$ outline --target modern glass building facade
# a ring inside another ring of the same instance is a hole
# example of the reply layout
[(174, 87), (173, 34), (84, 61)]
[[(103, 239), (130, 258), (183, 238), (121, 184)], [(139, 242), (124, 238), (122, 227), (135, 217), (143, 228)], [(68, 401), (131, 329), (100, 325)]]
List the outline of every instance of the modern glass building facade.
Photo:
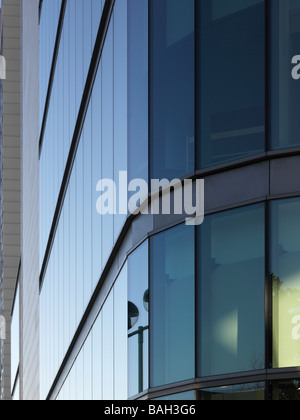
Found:
[[(74, 400), (152, 399), (205, 400), (298, 400), (300, 395), (300, 143), (298, 114), (300, 83), (292, 78), (292, 57), (300, 53), (300, 0), (42, 0), (40, 4), (40, 47), (39, 56), (40, 260), (39, 371), (41, 399)], [(175, 179), (205, 179), (205, 220), (201, 226), (186, 226), (184, 215), (99, 215), (95, 208), (100, 193), (96, 187), (99, 179), (114, 179), (118, 185), (119, 171), (128, 171), (128, 180)]]

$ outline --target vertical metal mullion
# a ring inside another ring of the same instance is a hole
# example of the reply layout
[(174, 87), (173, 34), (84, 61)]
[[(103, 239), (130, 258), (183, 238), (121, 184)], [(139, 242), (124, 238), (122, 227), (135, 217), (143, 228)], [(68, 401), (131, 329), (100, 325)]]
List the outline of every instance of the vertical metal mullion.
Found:
[[(270, 215), (270, 203), (268, 200), (265, 205), (265, 368), (268, 369), (272, 367), (272, 285), (272, 277), (270, 263), (270, 236), (271, 232)], [(271, 148), (271, 126), (272, 122), (271, 107), (271, 89), (272, 85), (271, 78), (271, 60), (272, 56), (271, 33), (271, 0), (265, 0), (265, 151), (268, 152)], [(269, 384), (266, 382), (266, 398), (269, 399)], [(270, 193), (270, 161), (269, 164), (269, 195)]]
[(151, 0), (148, 0), (148, 181), (148, 185), (150, 185), (151, 175), (151, 141), (151, 86)]
[(195, 85), (194, 93), (195, 91), (194, 100), (194, 119), (195, 117), (194, 126), (195, 131), (194, 136), (194, 173), (196, 173), (198, 166), (199, 159), (198, 158), (198, 145), (199, 137), (198, 133), (199, 129), (198, 118), (199, 113), (198, 106), (199, 101), (198, 96), (199, 96), (198, 81), (198, 41), (199, 37), (198, 28), (198, 10), (199, 0), (195, 0), (194, 3), (194, 73), (195, 71), (194, 78), (194, 87)]
[(151, 349), (152, 329), (151, 320), (153, 304), (152, 301), (154, 300), (150, 297), (152, 296), (151, 279), (151, 238), (148, 238), (147, 242), (148, 246), (148, 276), (149, 298), (149, 303), (150, 301), (149, 308), (148, 321), (149, 327), (148, 334), (148, 394), (151, 387), (151, 365), (152, 361), (151, 354)]
[[(148, 0), (148, 185), (150, 185), (151, 173), (151, 149), (150, 145), (151, 137), (151, 94), (150, 96), (151, 88), (151, 8), (150, 1)], [(149, 299), (149, 307), (148, 322), (149, 326), (148, 337), (148, 390), (152, 389), (151, 388), (151, 365), (152, 361), (151, 356), (151, 349), (152, 329), (151, 322), (152, 310), (153, 306), (151, 296), (152, 296), (151, 279), (151, 238), (148, 238), (148, 277)]]

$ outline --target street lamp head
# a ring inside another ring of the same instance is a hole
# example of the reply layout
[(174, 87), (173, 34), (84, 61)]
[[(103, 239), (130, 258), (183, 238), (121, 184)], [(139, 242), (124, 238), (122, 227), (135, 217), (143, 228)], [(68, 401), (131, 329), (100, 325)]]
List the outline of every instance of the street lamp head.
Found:
[(149, 312), (149, 289), (147, 289), (144, 294), (143, 299), (143, 303), (144, 309), (147, 311), (145, 312)]
[(136, 305), (129, 301), (128, 304), (128, 330), (132, 329), (135, 326), (139, 319), (139, 311)]

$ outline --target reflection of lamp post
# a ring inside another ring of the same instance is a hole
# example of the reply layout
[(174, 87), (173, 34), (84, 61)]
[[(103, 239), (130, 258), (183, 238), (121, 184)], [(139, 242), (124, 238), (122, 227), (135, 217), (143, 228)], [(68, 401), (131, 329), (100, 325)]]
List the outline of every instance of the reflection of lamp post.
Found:
[(128, 330), (132, 329), (137, 322), (138, 322), (139, 316), (139, 311), (137, 307), (132, 302), (128, 302)]
[[(137, 330), (129, 334), (127, 338), (131, 338), (134, 336), (138, 335), (138, 391), (140, 394), (143, 390), (144, 375), (143, 374), (143, 359), (144, 331), (149, 330), (149, 326), (144, 327), (140, 326)], [(128, 330), (132, 329), (139, 319), (139, 311), (135, 304), (128, 302)], [(143, 301), (143, 305), (146, 312), (149, 312), (149, 289), (144, 294)]]

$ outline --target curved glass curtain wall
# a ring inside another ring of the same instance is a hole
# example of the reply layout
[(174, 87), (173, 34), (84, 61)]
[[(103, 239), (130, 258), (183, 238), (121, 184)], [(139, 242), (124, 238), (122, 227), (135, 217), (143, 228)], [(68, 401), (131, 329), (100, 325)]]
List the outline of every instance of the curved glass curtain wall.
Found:
[(248, 401), (259, 401), (267, 399), (275, 401), (291, 401), (300, 400), (300, 392), (299, 394), (300, 383), (300, 379), (291, 379), (284, 381), (259, 382), (249, 383), (245, 383), (240, 385), (216, 387), (217, 388), (202, 389), (198, 391), (190, 391), (158, 398), (155, 400), (175, 401), (173, 400), (191, 401), (196, 399), (203, 401)]
[(206, 217), (203, 225), (197, 229), (198, 295), (198, 351), (197, 355), (198, 365), (197, 377), (202, 377), (246, 371), (263, 369), (265, 365), (265, 207), (263, 203), (252, 207), (238, 209)]
[(230, 1), (212, 0), (197, 2), (190, 0), (151, 0), (150, 5), (150, 110), (150, 164), (152, 178), (166, 178), (171, 179), (189, 174), (195, 170), (205, 168), (260, 153), (265, 151), (265, 59), (266, 51), (265, 28), (265, 2), (261, 0)]
[[(135, 116), (148, 115), (148, 102), (144, 90), (136, 91), (132, 81), (140, 67), (145, 72), (148, 57), (146, 37), (140, 39), (134, 50), (127, 50), (127, 37), (142, 26), (144, 35), (146, 32), (148, 15), (147, 2), (139, 0), (116, 1), (111, 20), (77, 152), (45, 275), (41, 295), (41, 358), (47, 369), (43, 378), (43, 386), (44, 394), (49, 391), (82, 317), (105, 266), (126, 219), (126, 215), (106, 215), (101, 217), (96, 210), (96, 203), (100, 194), (95, 190), (99, 180), (104, 178), (117, 179), (119, 171), (126, 171), (128, 163), (131, 171), (145, 172), (145, 163), (136, 156), (141, 166), (135, 165), (135, 159), (127, 159), (127, 136), (130, 144), (144, 128), (140, 127), (136, 132)], [(47, 226), (45, 219), (52, 222), (51, 209), (51, 199), (54, 189), (53, 176), (58, 183), (58, 171), (53, 171), (54, 159), (59, 153), (53, 149), (51, 157), (47, 156), (47, 145), (52, 148), (53, 144), (45, 139), (42, 153), (41, 164), (42, 170), (41, 215), (50, 199), (49, 206), (41, 224)], [(147, 157), (148, 146), (142, 141), (140, 154)], [(41, 237), (48, 240), (47, 228), (41, 231)], [(131, 113), (132, 120), (127, 121), (127, 109)], [(132, 27), (129, 32), (127, 20), (129, 16)], [(141, 78), (141, 85), (147, 78), (147, 73)], [(127, 64), (130, 60), (131, 65), (127, 72)], [(136, 12), (127, 14), (127, 9)], [(59, 148), (68, 148), (60, 143)], [(74, 24), (75, 14), (70, 21)], [(47, 167), (44, 166), (48, 157)], [(52, 331), (48, 336), (47, 331)]]
[[(247, 374), (252, 371), (264, 375), (266, 364), (275, 368), (290, 368), (299, 366), (300, 340), (300, 315), (299, 298), (300, 282), (299, 235), (295, 235), (300, 229), (300, 198), (274, 200), (266, 213), (266, 203), (261, 203), (206, 216), (204, 225), (195, 229), (182, 224), (155, 235), (131, 253), (102, 309), (98, 319), (111, 313), (102, 321), (97, 320), (84, 346), (93, 341), (95, 346), (92, 360), (81, 350), (67, 381), (63, 387), (59, 398), (74, 397), (73, 383), (79, 383), (84, 356), (89, 368), (92, 362), (94, 376), (89, 369), (83, 379), (89, 383), (77, 392), (77, 397), (87, 390), (89, 396), (95, 399), (121, 397), (125, 399), (164, 385), (177, 386), (195, 378), (212, 378), (223, 386), (200, 390), (197, 397), (202, 400), (251, 399), (299, 399), (299, 379), (249, 383)], [(268, 323), (272, 322), (272, 355), (266, 357), (265, 336), (266, 332), (265, 303), (270, 299), (273, 310), (269, 315)], [(274, 273), (269, 278), (270, 291), (265, 296), (266, 248), (270, 249), (270, 270)], [(196, 394), (192, 391), (179, 395), (172, 395), (159, 399), (193, 399)], [(266, 224), (270, 224), (271, 240), (265, 238)], [(103, 333), (101, 345), (90, 338)], [(235, 373), (237, 385), (224, 386), (224, 382), (234, 383)], [(114, 344), (122, 342), (122, 350)], [(241, 373), (246, 373), (243, 385)], [(92, 350), (88, 347), (88, 356)]]
[(237, 2), (233, 0), (212, 0), (198, 2), (197, 18), (198, 24), (198, 108), (199, 128), (198, 168), (204, 168), (265, 151), (265, 0), (245, 0)]
[(300, 230), (300, 199), (279, 200), (271, 203), (271, 264), (270, 273), (272, 273), (273, 299), (272, 311), (273, 315), (273, 368), (293, 367), (300, 366), (300, 259), (300, 242), (299, 238)]
[[(116, 177), (118, 171), (128, 169), (130, 178), (139, 177), (148, 180), (148, 63), (150, 72), (150, 172), (152, 179), (181, 177), (194, 171), (266, 151), (265, 143), (265, 84), (266, 30), (265, 0), (225, 1), (215, 0), (196, 2), (189, 0), (152, 0), (150, 6), (150, 64), (148, 61), (148, 1), (128, 0), (126, 12), (124, 2), (117, 0), (92, 96), (41, 294), (41, 359), (46, 369), (43, 373), (43, 396), (47, 394), (126, 218), (122, 216), (100, 218), (95, 212), (95, 184), (102, 177)], [(204, 225), (197, 230), (180, 226), (157, 235), (149, 240), (150, 260), (140, 259), (140, 271), (150, 271), (150, 354), (144, 349), (141, 379), (134, 334), (128, 347), (129, 369), (128, 395), (132, 396), (151, 387), (171, 384), (198, 377), (233, 374), (272, 367), (299, 367), (299, 333), (298, 292), (300, 282), (298, 271), (298, 215), (299, 199), (274, 201), (270, 207), (270, 267), (266, 267), (265, 238), (265, 205), (261, 204), (207, 216)], [(84, 5), (79, 1), (68, 3), (60, 48), (70, 51), (57, 66), (53, 90), (49, 113), (41, 159), (42, 256), (47, 241), (61, 179), (82, 92), (71, 90), (73, 81), (83, 89), (86, 69), (82, 53), (85, 37), (77, 8)], [(298, 33), (299, 0), (285, 1), (283, 22), (282, 2), (275, 0), (271, 4), (271, 65), (277, 69), (271, 79), (271, 149), (298, 146), (296, 89), (290, 76), (291, 66), (277, 64), (286, 60), (282, 47), (294, 54)], [(272, 274), (272, 357), (266, 365), (265, 328), (265, 278), (267, 268)], [(202, 390), (201, 398), (249, 392), (261, 397), (265, 385), (261, 383), (227, 389)], [(297, 380), (277, 382), (268, 387), (274, 399), (283, 399), (296, 394)], [(93, 380), (86, 393), (99, 399), (119, 394), (109, 375), (101, 372), (108, 384), (108, 395), (99, 390), (100, 379)], [(63, 100), (65, 110), (70, 109), (66, 127), (61, 126), (66, 119), (58, 111), (57, 102), (61, 96), (60, 87), (69, 90)], [(84, 352), (77, 357), (81, 368), (73, 368), (69, 375), (81, 375), (85, 360)], [(114, 336), (106, 350), (103, 340), (99, 350), (112, 352)], [(82, 395), (82, 390), (63, 390), (66, 395)], [(75, 32), (74, 22), (80, 26), (76, 41), (69, 45)], [(93, 363), (99, 363), (100, 351), (93, 351)], [(91, 53), (93, 35), (89, 33), (87, 51)], [(287, 79), (287, 89), (281, 89), (283, 79)], [(131, 303), (130, 279), (135, 277), (134, 273), (128, 278)], [(92, 339), (87, 339), (89, 355)], [(100, 21), (95, 15), (94, 29)], [(109, 359), (110, 373), (115, 369)], [(115, 310), (111, 302), (110, 315)], [(65, 87), (66, 76), (70, 82)]]
[[(151, 0), (150, 6), (150, 165), (152, 178), (167, 178), (171, 179), (189, 174), (196, 169), (203, 169), (268, 151), (300, 146), (299, 127), (299, 83), (291, 77), (293, 56), (298, 55), (300, 0), (294, 0), (266, 2), (262, 0), (245, 0), (237, 2), (233, 0), (207, 0), (199, 2), (178, 0)], [(271, 137), (266, 139), (266, 109), (270, 117), (268, 131)], [(266, 39), (266, 28), (270, 35)], [(270, 75), (266, 72), (267, 64)], [(266, 64), (266, 56), (270, 61)]]
[[(73, 135), (91, 58), (103, 8), (104, 0), (67, 0), (60, 43), (51, 94), (49, 101), (49, 108), (45, 128), (40, 160), (40, 256), (42, 265), (63, 176)], [(53, 26), (52, 20), (46, 25), (47, 16), (43, 17), (47, 12), (43, 5), (40, 27), (41, 38), (46, 37), (46, 45), (41, 45), (41, 54), (46, 56), (45, 63), (40, 71), (41, 77), (40, 81), (41, 91), (41, 109), (44, 110), (44, 99), (43, 92), (48, 90), (49, 74), (52, 61), (55, 37), (53, 33), (48, 34), (47, 30), (48, 26)], [(55, 10), (55, 23), (59, 14), (61, 1), (57, 2)]]
[(171, 180), (194, 171), (195, 161), (195, 56), (194, 0), (151, 0), (149, 4), (150, 12), (150, 97), (150, 156), (151, 178), (156, 179), (166, 178)]
[(193, 378), (195, 374), (195, 266), (195, 250), (194, 229), (183, 225), (157, 235), (150, 240), (150, 323), (151, 327), (150, 336), (151, 340), (150, 353), (150, 387), (160, 386)]
[[(297, 140), (297, 86), (291, 76), (291, 63), (285, 58), (288, 50), (292, 56), (296, 51), (298, 31), (296, 24), (300, 5), (299, 0), (282, 2), (276, 0), (267, 7), (270, 14), (271, 46), (267, 45), (271, 56), (272, 77), (268, 81), (271, 85), (271, 98), (265, 98), (266, 78), (265, 0), (226, 1), (210, 0), (200, 2), (177, 0), (152, 0), (150, 4), (150, 92), (150, 178), (169, 178), (182, 177), (198, 169), (202, 169), (266, 151), (265, 144), (265, 110), (267, 101), (271, 108), (271, 149), (293, 147), (299, 144)], [(103, 6), (103, 0), (68, 1), (64, 21), (41, 158), (41, 259), (44, 255), (86, 76)], [(119, 143), (114, 150), (115, 167), (129, 170), (129, 178), (140, 178), (148, 180), (148, 110), (148, 33), (148, 2), (129, 0), (128, 4), (128, 34), (121, 39), (127, 40), (127, 47), (122, 47), (114, 56), (113, 70), (117, 71), (124, 58), (124, 48), (127, 52), (128, 64), (123, 67), (123, 82), (119, 76), (113, 83), (114, 92), (122, 92), (128, 107), (127, 115), (120, 111), (125, 105), (122, 100), (107, 104), (107, 129), (111, 130), (110, 118), (113, 112), (118, 113), (121, 122), (113, 127)], [(49, 13), (51, 22), (44, 22), (44, 13), (41, 20), (41, 38), (48, 27), (52, 27), (49, 39), (50, 47), (45, 47), (46, 52), (53, 47), (55, 27), (60, 1)], [(50, 60), (41, 52), (42, 77), (49, 72)], [(122, 159), (128, 148), (128, 164), (125, 169), (118, 161)], [(118, 171), (108, 169), (107, 173), (117, 179)], [(41, 85), (45, 90), (47, 83), (42, 80)], [(116, 35), (123, 30), (122, 25)], [(123, 226), (121, 220), (118, 231)], [(278, 62), (287, 63), (280, 66)], [(126, 142), (124, 133), (128, 134)]]
[(127, 329), (128, 324), (127, 319), (127, 266), (125, 264), (99, 314), (66, 379), (57, 399), (62, 400), (127, 400), (127, 394), (128, 384), (127, 359), (127, 342), (128, 338)]

